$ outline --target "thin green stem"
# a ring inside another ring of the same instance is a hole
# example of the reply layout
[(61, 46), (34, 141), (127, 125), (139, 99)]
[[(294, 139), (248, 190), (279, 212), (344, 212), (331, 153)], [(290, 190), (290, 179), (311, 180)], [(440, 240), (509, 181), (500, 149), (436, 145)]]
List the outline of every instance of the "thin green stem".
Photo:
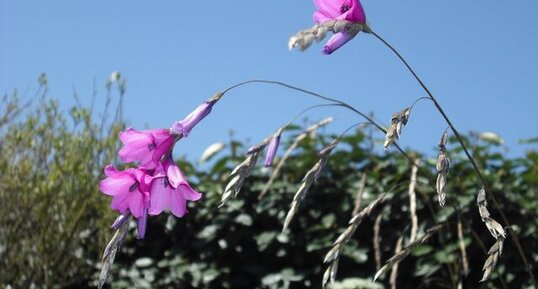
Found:
[[(460, 145), (478, 176), (485, 190), (490, 193), (491, 198), (495, 207), (499, 212), (506, 226), (511, 226), (507, 218), (499, 203), (493, 193), (488, 188), (487, 183), (473, 156), (470, 153), (459, 132), (452, 123), (438, 101), (403, 57), (396, 49), (375, 32), (371, 31), (371, 33), (395, 54), (406, 67), (413, 76), (428, 95), (431, 100), (438, 111), (442, 116), (454, 134)], [(532, 269), (525, 254), (521, 244), (516, 235), (512, 235), (512, 239), (525, 266), (531, 281), (535, 289), (538, 287), (533, 274)]]

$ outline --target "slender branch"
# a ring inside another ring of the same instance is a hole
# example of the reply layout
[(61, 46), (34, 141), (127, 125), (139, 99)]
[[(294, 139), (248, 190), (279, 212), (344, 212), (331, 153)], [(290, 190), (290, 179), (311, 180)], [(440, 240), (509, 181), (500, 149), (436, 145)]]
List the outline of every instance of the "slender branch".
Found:
[[(282, 86), (287, 88), (305, 93), (315, 97), (336, 103), (341, 105), (349, 109), (364, 118), (380, 131), (384, 134), (386, 134), (386, 130), (378, 123), (371, 117), (360, 111), (355, 108), (349, 104), (340, 100), (324, 96), (314, 92), (301, 88), (284, 83), (279, 81), (267, 80), (262, 80), (254, 79), (238, 83), (229, 87), (222, 92), (222, 94), (225, 94), (231, 90), (244, 85), (252, 83), (261, 83), (272, 84)], [(412, 165), (416, 166), (416, 164), (412, 158), (397, 144), (393, 143), (396, 148)]]
[(380, 130), (386, 133), (385, 129), (374, 121), (374, 120), (367, 115), (361, 112), (352, 106), (347, 103), (340, 100), (324, 96), (314, 92), (294, 86), (281, 82), (277, 81), (267, 80), (249, 80), (234, 85), (228, 88), (222, 92), (224, 94), (230, 90), (243, 85), (251, 83), (262, 83), (273, 84), (283, 86), (293, 90), (299, 91), (319, 98), (336, 103), (338, 103), (347, 108), (358, 114), (367, 120)]
[[(371, 30), (371, 33), (395, 54), (406, 67), (413, 76), (428, 95), (431, 100), (438, 111), (442, 116), (454, 134), (460, 145), (473, 167), (486, 191), (490, 192), (491, 198), (495, 207), (499, 212), (502, 219), (506, 226), (510, 227), (511, 226), (505, 214), (496, 198), (488, 188), (487, 183), (474, 158), (470, 153), (459, 132), (452, 123), (437, 100), (424, 83), (398, 51), (391, 45), (375, 32)], [(516, 247), (530, 277), (530, 279), (533, 284), (534, 288), (538, 288), (538, 286), (536, 282), (530, 265), (519, 240), (516, 235), (512, 234), (512, 240)]]

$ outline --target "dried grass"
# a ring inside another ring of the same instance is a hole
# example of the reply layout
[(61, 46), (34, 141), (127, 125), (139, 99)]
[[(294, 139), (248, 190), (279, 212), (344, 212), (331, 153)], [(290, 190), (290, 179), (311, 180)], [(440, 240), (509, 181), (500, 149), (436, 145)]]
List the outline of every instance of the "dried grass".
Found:
[(408, 192), (410, 204), (409, 211), (410, 209), (411, 227), (410, 238), (409, 242), (413, 242), (416, 238), (418, 230), (418, 219), (416, 211), (417, 204), (416, 203), (416, 193), (415, 191), (417, 183), (417, 176), (419, 161), (417, 161), (416, 165), (412, 166), (411, 170), (411, 174)]
[(450, 165), (450, 160), (447, 154), (446, 148), (446, 144), (448, 140), (448, 133), (445, 131), (442, 136), (439, 145), (438, 143), (439, 151), (436, 165), (436, 169), (438, 173), (437, 177), (436, 186), (436, 190), (438, 194), (438, 201), (441, 207), (445, 206), (446, 198), (445, 189), (447, 181), (447, 176), (449, 171)]
[(326, 263), (330, 263), (324, 274), (322, 284), (323, 288), (326, 288), (330, 281), (331, 286), (334, 283), (337, 271), (338, 265), (339, 257), (345, 245), (350, 239), (362, 221), (365, 217), (370, 215), (375, 208), (382, 203), (383, 203), (386, 198), (386, 194), (383, 194), (373, 201), (365, 208), (359, 212), (359, 213), (352, 217), (347, 228), (344, 231), (337, 239), (334, 243), (332, 247), (326, 255), (323, 262)]
[(219, 207), (222, 207), (233, 195), (234, 199), (238, 195), (245, 180), (252, 172), (257, 162), (261, 150), (258, 150), (248, 155), (246, 159), (237, 166), (233, 170), (230, 175), (230, 180), (226, 186), (222, 195), (221, 200)]
[(444, 225), (437, 225), (425, 231), (427, 232), (405, 246), (399, 253), (395, 253), (395, 255), (391, 257), (381, 269), (377, 271), (374, 277), (374, 281), (378, 279), (382, 274), (386, 272), (409, 255), (414, 248), (419, 245), (423, 243), (427, 240)]
[[(397, 287), (397, 277), (398, 273), (399, 261), (392, 266), (389, 282), (391, 289), (396, 289)], [(400, 254), (402, 250), (403, 236), (400, 236), (397, 241), (396, 243), (395, 250), (395, 255)]]
[(297, 212), (301, 201), (307, 193), (310, 187), (316, 182), (325, 166), (330, 154), (339, 142), (339, 139), (336, 139), (330, 144), (324, 148), (319, 152), (320, 159), (318, 161), (306, 174), (303, 179), (300, 187), (294, 196), (291, 206), (287, 214), (283, 227), (282, 232), (286, 231), (290, 223)]
[(394, 141), (399, 139), (401, 135), (402, 128), (407, 124), (411, 110), (409, 107), (393, 114), (391, 120), (391, 124), (387, 130), (384, 145), (384, 149), (387, 149)]
[(107, 245), (104, 251), (102, 259), (102, 267), (99, 278), (98, 283), (98, 288), (101, 289), (104, 285), (106, 281), (111, 267), (115, 259), (116, 253), (120, 251), (126, 237), (132, 216), (129, 216), (128, 219), (121, 224)]
[(486, 281), (488, 279), (495, 268), (498, 261), (502, 253), (503, 247), (503, 243), (506, 237), (505, 229), (495, 220), (491, 217), (487, 207), (486, 192), (484, 186), (479, 192), (477, 198), (477, 204), (479, 211), (480, 216), (482, 220), (485, 224), (490, 233), (496, 240), (493, 246), (488, 250), (488, 256), (482, 269), (484, 273), (482, 278), (480, 282)]

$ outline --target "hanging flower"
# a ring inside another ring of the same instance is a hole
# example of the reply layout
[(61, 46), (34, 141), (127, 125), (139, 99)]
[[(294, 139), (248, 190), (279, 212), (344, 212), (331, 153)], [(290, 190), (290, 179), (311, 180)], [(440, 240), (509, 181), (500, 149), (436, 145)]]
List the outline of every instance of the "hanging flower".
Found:
[(174, 143), (175, 136), (167, 129), (161, 129), (145, 130), (139, 131), (132, 128), (129, 128), (119, 134), (120, 139), (124, 145), (118, 153), (122, 161), (127, 163), (136, 161), (140, 162), (140, 166), (150, 168), (155, 167), (157, 162), (161, 159), (164, 154), (170, 150)]
[[(359, 0), (313, 0), (318, 10), (313, 13), (313, 18), (316, 23), (323, 23), (332, 20), (342, 20), (357, 23), (366, 24), (366, 18), (364, 10)], [(323, 51), (324, 54), (330, 54), (342, 46), (354, 37), (359, 32), (351, 32), (347, 30), (343, 30), (334, 34), (325, 45)]]
[[(112, 209), (116, 210), (124, 216), (128, 216), (130, 212), (137, 219), (138, 225), (138, 238), (144, 238), (148, 210), (150, 203), (150, 194), (149, 187), (147, 182), (149, 175), (147, 170), (130, 168), (123, 171), (117, 171), (112, 165), (108, 165), (105, 169), (106, 178), (101, 181), (99, 185), (100, 190), (105, 194), (113, 197), (111, 204)], [(121, 219), (116, 221), (120, 223), (112, 226), (121, 226)]]
[(201, 198), (201, 194), (195, 191), (188, 183), (185, 177), (177, 166), (170, 160), (165, 160), (157, 170), (156, 174), (152, 177), (150, 200), (150, 204), (149, 215), (157, 215), (166, 209), (169, 209), (175, 216), (180, 217), (184, 216), (187, 212), (186, 205), (187, 201), (196, 201)]

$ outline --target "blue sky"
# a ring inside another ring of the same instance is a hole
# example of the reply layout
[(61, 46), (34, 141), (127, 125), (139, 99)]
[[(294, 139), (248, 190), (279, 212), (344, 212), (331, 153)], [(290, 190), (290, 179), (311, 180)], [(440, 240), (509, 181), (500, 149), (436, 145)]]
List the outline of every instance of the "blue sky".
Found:
[[(104, 83), (112, 71), (119, 71), (127, 80), (124, 114), (133, 127), (166, 127), (187, 114), (206, 98), (235, 83), (250, 79), (278, 80), (346, 101), (365, 112), (374, 112), (377, 119), (388, 125), (391, 114), (409, 105), (424, 92), (393, 54), (371, 35), (361, 34), (330, 57), (321, 54), (322, 44), (316, 44), (304, 53), (287, 50), (287, 39), (297, 31), (311, 26), (314, 7), (312, 1), (71, 1), (16, 1), (0, 0), (0, 93), (36, 91), (38, 74), (45, 72), (49, 79), (51, 95), (59, 99), (66, 108), (74, 103), (73, 90), (77, 91), (81, 100), (89, 104), (94, 81), (102, 101), (105, 95)], [(510, 155), (520, 155), (531, 146), (518, 145), (516, 140), (538, 136), (534, 114), (538, 109), (538, 34), (535, 27), (538, 1), (530, 0), (513, 2), (484, 0), (468, 1), (394, 1), (364, 0), (363, 5), (372, 28), (399, 49), (437, 97), (460, 131), (493, 131), (504, 139)], [(231, 129), (239, 139), (260, 140), (307, 106), (321, 102), (307, 96), (277, 87), (259, 84), (242, 87), (229, 93), (215, 107), (212, 114), (175, 150), (195, 160), (209, 144), (226, 140)], [(404, 146), (432, 154), (441, 134), (446, 126), (429, 102), (421, 102), (415, 108), (400, 143)], [(323, 108), (308, 114), (311, 120), (333, 115), (336, 119), (329, 131), (339, 132), (359, 119), (351, 113), (333, 108)]]

